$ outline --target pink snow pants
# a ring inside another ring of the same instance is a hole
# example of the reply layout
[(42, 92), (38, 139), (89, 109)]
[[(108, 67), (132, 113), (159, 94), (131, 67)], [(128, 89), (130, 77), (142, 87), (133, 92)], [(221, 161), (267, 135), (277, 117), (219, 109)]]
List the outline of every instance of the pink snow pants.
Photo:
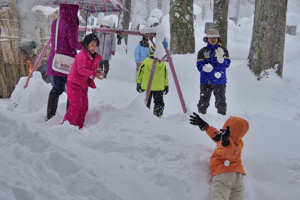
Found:
[(69, 81), (67, 83), (67, 94), (69, 102), (69, 107), (67, 111), (63, 120), (63, 124), (65, 120), (66, 121), (69, 121), (70, 124), (75, 126), (79, 126), (79, 130), (83, 127), (85, 119), (86, 114), (88, 110), (88, 85), (82, 87)]

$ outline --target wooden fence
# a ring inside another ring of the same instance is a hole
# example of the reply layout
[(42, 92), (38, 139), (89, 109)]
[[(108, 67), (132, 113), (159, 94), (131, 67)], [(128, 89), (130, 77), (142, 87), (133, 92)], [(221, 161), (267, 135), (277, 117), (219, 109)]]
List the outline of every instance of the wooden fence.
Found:
[[(27, 63), (27, 56), (19, 50), (20, 41), (30, 39), (25, 37), (29, 34), (24, 34), (24, 26), (26, 26), (26, 23), (22, 17), (19, 10), (17, 5), (16, 0), (13, 0), (9, 5), (10, 9), (4, 9), (0, 6), (0, 26), (2, 31), (0, 38), (0, 98), (10, 98), (11, 95), (14, 89), (21, 77), (28, 76), (29, 72), (29, 67)], [(50, 30), (52, 21), (58, 16), (58, 13), (53, 14), (53, 16), (47, 17), (41, 13), (30, 13), (34, 16), (36, 20), (30, 23), (34, 23), (35, 28), (38, 33), (38, 38), (30, 38), (38, 43), (36, 54), (39, 55), (43, 48), (50, 35)], [(47, 58), (49, 53), (47, 53), (46, 56)]]

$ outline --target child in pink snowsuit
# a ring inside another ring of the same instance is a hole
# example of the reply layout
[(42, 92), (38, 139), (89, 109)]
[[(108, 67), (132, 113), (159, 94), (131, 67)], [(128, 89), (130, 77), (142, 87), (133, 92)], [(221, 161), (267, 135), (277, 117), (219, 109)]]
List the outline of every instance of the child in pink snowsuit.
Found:
[(86, 114), (88, 110), (88, 87), (97, 88), (94, 82), (94, 78), (103, 79), (104, 74), (100, 68), (98, 62), (102, 59), (100, 55), (96, 53), (96, 51), (99, 45), (99, 41), (97, 37), (93, 34), (89, 34), (84, 38), (82, 51), (76, 56), (70, 72), (67, 79), (67, 93), (70, 105), (66, 113), (62, 123), (65, 121), (69, 121), (70, 125), (79, 126), (79, 130), (83, 127), (85, 119)]

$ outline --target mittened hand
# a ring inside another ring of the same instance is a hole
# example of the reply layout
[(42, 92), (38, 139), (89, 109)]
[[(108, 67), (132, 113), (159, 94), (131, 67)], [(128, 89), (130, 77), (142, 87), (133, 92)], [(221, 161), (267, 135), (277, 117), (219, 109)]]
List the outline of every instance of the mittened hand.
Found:
[(202, 69), (203, 69), (203, 71), (208, 73), (212, 71), (213, 70), (213, 66), (210, 64), (205, 64)]
[(98, 68), (95, 70), (97, 74), (96, 75), (97, 78), (101, 80), (102, 80), (105, 74), (104, 73), (100, 68)]
[(227, 128), (225, 130), (221, 129), (220, 128), (221, 133), (214, 132), (215, 136), (216, 137), (211, 138), (216, 142), (219, 142), (221, 139), (221, 145), (224, 147), (228, 146), (230, 143), (229, 136), (230, 138), (230, 129), (228, 125)]
[(141, 89), (141, 84), (137, 84), (136, 88), (137, 92), (142, 93), (144, 90)]
[(169, 90), (169, 86), (165, 86), (164, 93), (165, 95), (168, 94)]
[(216, 142), (219, 142), (221, 139), (221, 133), (214, 132), (215, 136), (216, 137), (211, 138)]
[(220, 131), (222, 132), (221, 135), (221, 145), (224, 147), (228, 146), (230, 143), (229, 136), (230, 138), (230, 129), (228, 125), (227, 128), (225, 130), (221, 129)]
[(224, 54), (225, 54), (222, 48), (220, 47), (218, 47), (215, 51), (217, 59), (217, 60), (219, 63), (223, 63), (224, 61)]
[(193, 115), (190, 115), (190, 124), (194, 125), (198, 125), (201, 131), (205, 131), (204, 130), (208, 125), (209, 124), (205, 122), (199, 115), (194, 112), (193, 111)]
[(114, 55), (115, 55), (115, 51), (111, 51), (111, 54)]

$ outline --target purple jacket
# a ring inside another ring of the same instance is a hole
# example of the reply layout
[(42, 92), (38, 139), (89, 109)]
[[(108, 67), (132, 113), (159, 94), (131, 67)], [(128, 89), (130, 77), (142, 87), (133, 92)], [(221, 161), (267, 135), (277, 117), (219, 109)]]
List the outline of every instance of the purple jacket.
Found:
[[(60, 4), (60, 17), (58, 30), (57, 49), (57, 53), (58, 53), (69, 56), (74, 57), (77, 55), (76, 50), (80, 50), (82, 47), (82, 43), (78, 43), (78, 25), (76, 22), (78, 9), (79, 7), (78, 5), (70, 4)], [(52, 68), (53, 59), (55, 54), (55, 43), (56, 27), (56, 23), (57, 19), (55, 19), (52, 24), (51, 29), (51, 48), (49, 57), (48, 61), (47, 74), (51, 76), (56, 76), (65, 77), (69, 75), (65, 74), (58, 72), (54, 71)]]

